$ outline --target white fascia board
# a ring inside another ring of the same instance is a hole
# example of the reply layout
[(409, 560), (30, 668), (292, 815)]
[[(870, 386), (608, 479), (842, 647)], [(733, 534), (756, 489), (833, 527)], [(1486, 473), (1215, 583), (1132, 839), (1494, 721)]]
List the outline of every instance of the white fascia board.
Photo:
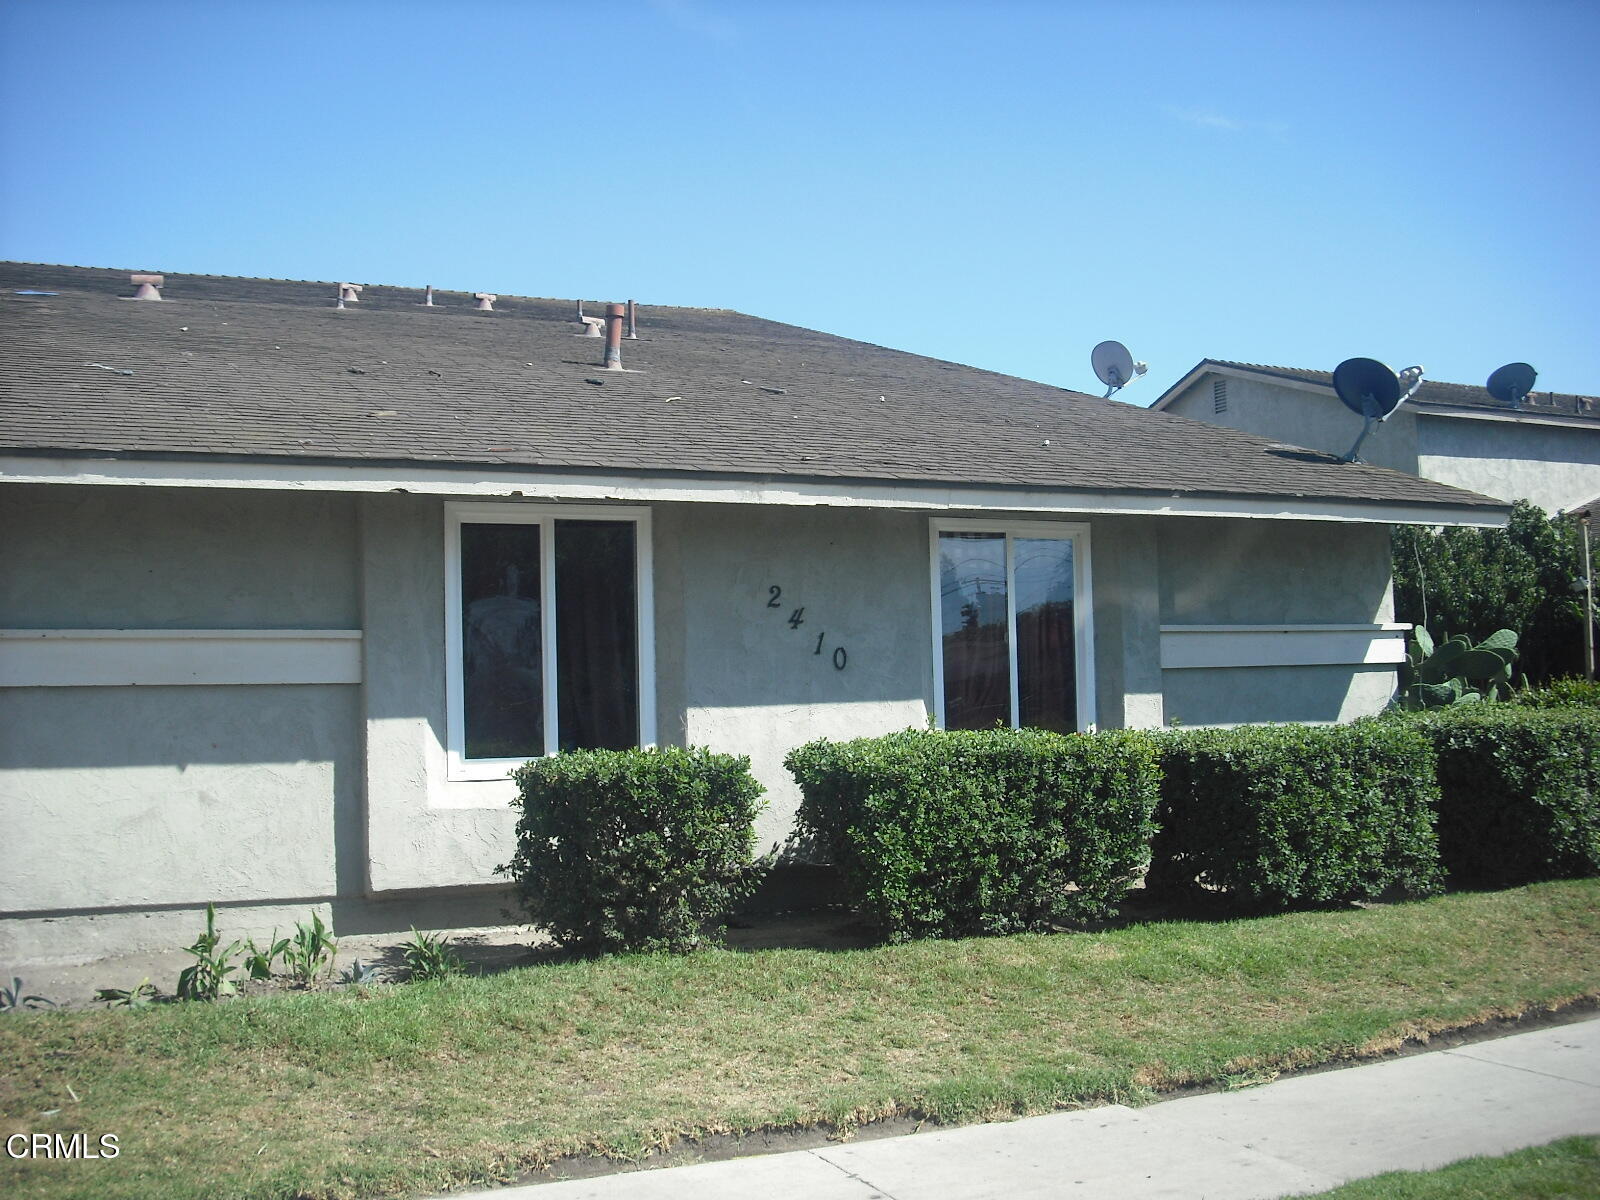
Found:
[(1519, 410), (1496, 411), (1463, 406), (1450, 406), (1425, 402), (1411, 404), (1412, 410), (1422, 416), (1466, 419), (1517, 424), (1531, 424), (1562, 427), (1600, 433), (1600, 420), (1568, 416), (1560, 414), (1542, 414)]
[(362, 682), (362, 631), (339, 629), (0, 629), (0, 687), (231, 685), (354, 684)]
[(395, 492), (447, 496), (583, 502), (695, 502), (766, 505), (855, 507), (933, 512), (1001, 512), (1064, 515), (1117, 515), (1227, 517), (1355, 523), (1442, 525), (1497, 528), (1507, 524), (1510, 505), (1495, 508), (1295, 497), (1228, 497), (991, 487), (929, 483), (888, 484), (848, 480), (730, 479), (660, 475), (617, 476), (549, 473), (517, 469), (489, 472), (468, 467), (338, 465), (9, 456), (0, 458), (0, 482), (111, 486), (130, 485), (371, 493)]

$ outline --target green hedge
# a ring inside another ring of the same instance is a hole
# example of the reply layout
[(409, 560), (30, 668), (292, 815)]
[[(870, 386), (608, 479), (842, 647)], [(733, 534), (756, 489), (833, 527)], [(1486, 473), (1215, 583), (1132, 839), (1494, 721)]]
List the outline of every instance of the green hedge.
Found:
[(1261, 905), (1288, 907), (1374, 897), (1394, 887), (1412, 894), (1428, 894), (1440, 888), (1439, 848), (1435, 827), (1436, 784), (1428, 739), (1402, 722), (1369, 720), (1341, 726), (1280, 725), (1176, 732), (1161, 736), (1162, 796), (1149, 883), (1153, 890), (1182, 891), (1204, 885)]
[(559, 944), (587, 952), (691, 950), (703, 943), (707, 926), (720, 921), (756, 888), (765, 865), (752, 863), (754, 821), (763, 788), (749, 775), (749, 760), (702, 749), (577, 750), (529, 762), (512, 772), (520, 794), (513, 804), (520, 812), (515, 857), (499, 871), (513, 876), (531, 921), (548, 929)]
[(1441, 792), (1439, 830), (1444, 863), (1453, 884), (1474, 887), (1510, 887), (1540, 880), (1600, 874), (1600, 710), (1584, 707), (1535, 709), (1499, 704), (1437, 710), (1408, 718), (1433, 740)]
[(1151, 736), (1117, 731), (1086, 736), (999, 729), (979, 732), (909, 731), (843, 743), (815, 741), (791, 752), (785, 762), (803, 791), (797, 828), (838, 866), (850, 899), (891, 940), (1048, 929), (1054, 923), (1104, 914), (1147, 858), (1158, 784)]
[(1600, 682), (1579, 678), (1562, 678), (1554, 681), (1540, 688), (1522, 691), (1514, 694), (1511, 702), (1519, 706), (1537, 708), (1600, 707)]

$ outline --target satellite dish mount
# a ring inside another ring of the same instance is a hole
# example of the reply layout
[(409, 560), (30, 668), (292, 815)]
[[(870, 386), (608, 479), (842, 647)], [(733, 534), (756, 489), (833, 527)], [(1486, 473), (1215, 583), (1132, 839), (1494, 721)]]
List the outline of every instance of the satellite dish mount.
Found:
[(1363, 429), (1348, 453), (1338, 461), (1360, 464), (1359, 450), (1364, 441), (1377, 425), (1388, 419), (1403, 401), (1415, 393), (1422, 380), (1423, 370), (1421, 366), (1408, 367), (1398, 375), (1384, 363), (1368, 358), (1352, 358), (1340, 363), (1333, 373), (1333, 386), (1342, 403), (1364, 419)]
[(1109, 398), (1134, 379), (1145, 374), (1148, 368), (1144, 362), (1135, 362), (1127, 349), (1122, 343), (1114, 341), (1104, 341), (1095, 346), (1091, 354), (1091, 364), (1097, 376), (1108, 388), (1104, 398)]

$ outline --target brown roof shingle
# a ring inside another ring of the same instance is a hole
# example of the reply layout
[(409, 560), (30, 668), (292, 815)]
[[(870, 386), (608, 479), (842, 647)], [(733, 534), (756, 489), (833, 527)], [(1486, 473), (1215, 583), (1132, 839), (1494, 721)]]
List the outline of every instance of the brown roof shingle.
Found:
[[(263, 457), (304, 460), (503, 465), (610, 473), (665, 472), (1250, 497), (1310, 498), (1503, 508), (1488, 498), (1389, 470), (1346, 463), (1180, 417), (727, 311), (649, 306), (641, 309), (638, 341), (623, 342), (624, 374), (599, 371), (601, 340), (574, 337), (573, 302), (501, 296), (492, 314), (477, 313), (464, 293), (438, 292), (434, 309), (421, 306), (421, 289), (366, 286), (358, 303), (336, 311), (334, 283), (169, 275), (162, 303), (133, 302), (126, 271), (0, 263), (0, 444), (12, 451)], [(56, 296), (20, 296), (19, 289), (54, 291)]]

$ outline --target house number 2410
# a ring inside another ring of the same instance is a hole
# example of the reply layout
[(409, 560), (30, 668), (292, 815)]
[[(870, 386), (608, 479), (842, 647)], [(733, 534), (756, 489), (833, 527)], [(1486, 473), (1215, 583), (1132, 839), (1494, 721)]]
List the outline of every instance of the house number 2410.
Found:
[[(835, 646), (832, 651), (832, 663), (836, 670), (845, 670), (848, 660), (848, 655), (844, 646)], [(765, 607), (782, 610), (782, 588), (776, 584), (768, 587), (769, 599)], [(798, 630), (804, 623), (804, 606), (794, 609), (787, 619), (787, 623), (791, 629)], [(826, 632), (818, 632), (814, 656), (823, 656)]]

